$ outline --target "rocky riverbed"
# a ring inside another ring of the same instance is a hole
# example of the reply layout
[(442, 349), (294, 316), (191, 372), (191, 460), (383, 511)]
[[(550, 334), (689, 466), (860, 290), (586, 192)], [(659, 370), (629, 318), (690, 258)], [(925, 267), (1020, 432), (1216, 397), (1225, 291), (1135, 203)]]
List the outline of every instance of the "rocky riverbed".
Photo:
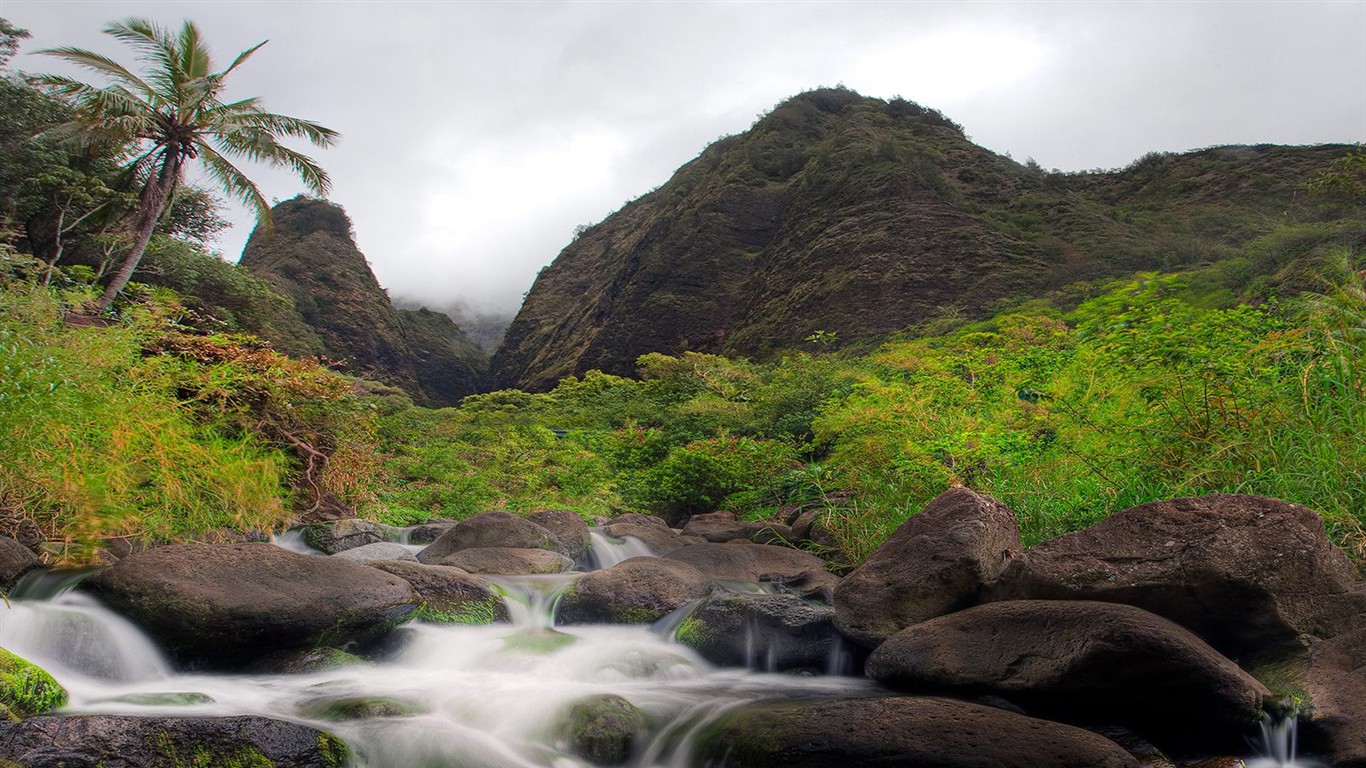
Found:
[[(972, 491), (953, 488), (910, 519), (866, 563), (840, 579), (824, 560), (795, 547), (811, 535), (811, 517), (750, 523), (722, 514), (695, 517), (679, 530), (655, 518), (629, 514), (589, 527), (572, 512), (550, 511), (524, 517), (501, 512), (398, 530), (356, 519), (317, 524), (268, 542), (168, 545), (128, 554), (107, 569), (77, 574), (45, 571), (27, 548), (0, 538), (0, 643), (0, 767), (265, 766), (368, 766), (372, 768), (638, 766), (1170, 766), (1297, 765), (1366, 766), (1366, 585), (1311, 510), (1267, 498), (1220, 495), (1145, 504), (1024, 552), (1009, 508)], [(1300, 758), (1287, 754), (1287, 725), (1298, 723)]]

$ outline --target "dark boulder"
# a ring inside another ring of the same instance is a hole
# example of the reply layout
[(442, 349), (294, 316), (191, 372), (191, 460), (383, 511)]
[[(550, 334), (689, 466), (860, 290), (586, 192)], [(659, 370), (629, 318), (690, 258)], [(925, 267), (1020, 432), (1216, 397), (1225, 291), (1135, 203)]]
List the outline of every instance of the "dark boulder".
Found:
[(696, 536), (713, 543), (723, 543), (738, 539), (748, 539), (758, 528), (755, 524), (738, 520), (734, 513), (726, 511), (715, 512), (693, 515), (681, 529), (684, 534)]
[(644, 724), (644, 714), (624, 698), (611, 694), (601, 694), (576, 701), (571, 706), (562, 729), (562, 740), (567, 751), (597, 765), (617, 766), (625, 764), (630, 757), (636, 733)]
[(444, 519), (432, 519), (425, 523), (410, 527), (404, 535), (403, 542), (411, 544), (430, 544), (455, 525), (457, 521)]
[(306, 544), (329, 555), (367, 545), (385, 541), (389, 539), (384, 527), (378, 523), (352, 518), (310, 524), (302, 529), (302, 538)]
[(813, 555), (784, 547), (758, 544), (746, 541), (734, 541), (723, 544), (701, 543), (685, 546), (668, 553), (664, 557), (691, 565), (715, 580), (778, 585), (807, 597), (819, 597), (828, 603), (839, 579), (825, 569), (824, 561)]
[(500, 511), (482, 513), (458, 522), (417, 555), (419, 562), (430, 564), (436, 564), (452, 554), (463, 550), (489, 548), (542, 549), (569, 556), (571, 549), (549, 530), (515, 514)]
[(1309, 508), (1263, 497), (1219, 494), (1150, 503), (1118, 512), (1089, 529), (1041, 543), (1009, 565), (993, 590), (993, 599), (1080, 599), (1132, 604), (1163, 616), (1195, 631), (1223, 653), (1239, 660), (1298, 646), (1297, 636), (1311, 628), (1316, 604), (1323, 596), (1344, 593), (1357, 576), (1349, 559), (1327, 538), (1321, 518)]
[(652, 557), (635, 557), (608, 568), (590, 572), (578, 580), (561, 598), (557, 618), (563, 624), (605, 623), (627, 624), (652, 623), (695, 600), (705, 597), (711, 591), (711, 579), (691, 566), (676, 561)]
[(764, 702), (749, 704), (727, 711), (699, 733), (694, 766), (742, 766), (746, 768), (851, 768), (858, 766), (896, 768), (1139, 768), (1136, 760), (1106, 738), (1078, 728), (1031, 718), (999, 709), (941, 698), (890, 697), (845, 699), (832, 701)]
[(1311, 639), (1306, 650), (1289, 653), (1277, 660), (1255, 667), (1251, 671), (1275, 691), (1300, 705), (1300, 749), (1331, 755), (1331, 765), (1366, 768), (1366, 583), (1358, 582), (1348, 592), (1320, 600), (1317, 607)]
[(527, 516), (527, 520), (548, 530), (565, 546), (564, 554), (576, 560), (587, 551), (590, 545), (590, 535), (587, 525), (579, 514), (571, 510), (544, 510)]
[(1165, 619), (1132, 606), (1086, 601), (1019, 601), (979, 606), (911, 626), (880, 645), (867, 660), (866, 674), (885, 685), (905, 691), (1000, 696), (1042, 716), (1083, 724), (1127, 726), (1162, 747), (1185, 753), (1240, 749), (1261, 718), (1269, 690), (1189, 631)]
[(657, 554), (662, 555), (673, 551), (698, 539), (691, 537), (684, 539), (661, 518), (637, 514), (626, 514), (612, 519), (600, 527), (604, 533), (617, 538), (633, 538), (639, 540)]
[(456, 551), (435, 562), (435, 565), (455, 567), (472, 574), (507, 575), (528, 575), (562, 573), (573, 568), (574, 561), (560, 553), (544, 549), (535, 549), (508, 547), (481, 547)]
[(501, 598), (485, 581), (457, 567), (425, 565), (409, 561), (375, 561), (368, 565), (396, 576), (408, 582), (418, 593), (422, 603), (414, 617), (427, 621), (470, 625), (491, 623), (508, 619), (507, 610)]
[(833, 625), (834, 609), (828, 605), (815, 603), (791, 594), (748, 594), (718, 590), (699, 605), (679, 628), (677, 641), (692, 648), (712, 663), (725, 666), (739, 666), (769, 671), (786, 671), (796, 669), (823, 671), (830, 666), (833, 654), (838, 650), (839, 636)]
[(249, 766), (268, 765), (277, 768), (339, 768), (349, 764), (349, 751), (344, 742), (330, 734), (307, 726), (255, 716), (219, 717), (145, 717), (102, 715), (66, 717), (41, 716), (14, 723), (0, 723), (0, 757), (28, 768), (147, 768), (155, 766)]
[(985, 585), (995, 580), (1012, 556), (1022, 548), (1015, 516), (1009, 508), (993, 499), (962, 487), (944, 492), (908, 520), (858, 568), (841, 580), (835, 591), (836, 624), (847, 637), (871, 649), (905, 627), (977, 603)]
[(42, 563), (35, 554), (23, 545), (11, 538), (0, 536), (0, 593), (5, 593), (12, 589), (19, 579), (28, 572), (42, 567)]
[(267, 543), (214, 546), (197, 544), (167, 545), (133, 555), (82, 583), (106, 603), (144, 628), (182, 663), (207, 667), (229, 667), (281, 649), (341, 644), (353, 638), (377, 634), (395, 625), (416, 609), (419, 598), (407, 581), (346, 559), (296, 554)]

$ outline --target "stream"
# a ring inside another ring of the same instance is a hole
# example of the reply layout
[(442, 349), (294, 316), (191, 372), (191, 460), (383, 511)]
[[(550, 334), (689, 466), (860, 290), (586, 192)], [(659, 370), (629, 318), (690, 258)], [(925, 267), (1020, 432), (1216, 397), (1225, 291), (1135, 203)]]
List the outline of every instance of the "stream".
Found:
[[(259, 715), (303, 723), (330, 731), (347, 741), (363, 768), (534, 768), (571, 768), (590, 765), (569, 752), (562, 728), (571, 704), (586, 697), (615, 693), (646, 714), (628, 766), (688, 767), (693, 736), (728, 708), (756, 700), (844, 697), (877, 690), (870, 681), (837, 675), (807, 676), (715, 667), (672, 638), (679, 616), (667, 617), (653, 626), (602, 625), (555, 627), (556, 596), (573, 582), (575, 574), (540, 577), (488, 577), (504, 596), (513, 623), (482, 626), (457, 626), (414, 622), (397, 629), (380, 661), (300, 675), (178, 673), (140, 630), (87, 595), (73, 589), (81, 574), (49, 573), (27, 579), (0, 608), (0, 645), (46, 668), (71, 694), (65, 714), (198, 715)], [(638, 542), (616, 540), (594, 533), (589, 567), (605, 567), (643, 553)], [(401, 715), (335, 720), (319, 714), (330, 705), (380, 698)], [(295, 538), (283, 537), (279, 544), (298, 551), (306, 548)]]

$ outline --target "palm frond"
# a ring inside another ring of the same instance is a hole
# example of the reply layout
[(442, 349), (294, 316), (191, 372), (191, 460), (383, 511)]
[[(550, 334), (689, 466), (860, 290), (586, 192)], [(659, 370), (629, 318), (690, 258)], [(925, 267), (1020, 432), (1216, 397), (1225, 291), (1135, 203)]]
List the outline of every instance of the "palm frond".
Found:
[(224, 77), (233, 71), (269, 41), (267, 40), (241, 52), (228, 67), (219, 74), (220, 77)]
[(148, 76), (156, 85), (161, 98), (168, 103), (172, 103), (179, 84), (178, 69), (178, 58), (176, 54), (174, 40), (166, 29), (147, 19), (139, 18), (130, 18), (108, 24), (104, 31), (139, 52), (138, 59), (153, 65)]
[(198, 146), (199, 156), (209, 177), (231, 196), (237, 199), (256, 212), (259, 221), (267, 224), (270, 220), (270, 206), (254, 183), (228, 160), (206, 143)]
[(310, 157), (279, 143), (274, 135), (265, 130), (248, 128), (229, 134), (223, 134), (215, 137), (224, 152), (241, 156), (254, 161), (280, 167), (287, 167), (294, 171), (311, 191), (324, 197), (330, 189), (330, 179), (326, 172)]
[(73, 47), (59, 47), (37, 51), (41, 54), (59, 58), (87, 69), (107, 75), (126, 86), (138, 91), (149, 100), (155, 98), (155, 93), (152, 87), (141, 78), (111, 58), (95, 52)]
[(311, 121), (267, 112), (256, 109), (228, 109), (236, 104), (206, 112), (204, 116), (209, 130), (218, 133), (227, 133), (243, 129), (257, 129), (264, 130), (278, 137), (302, 138), (321, 148), (333, 146), (342, 137), (338, 132)]
[(199, 29), (192, 21), (186, 20), (182, 26), (178, 40), (179, 68), (184, 77), (183, 83), (187, 83), (207, 77), (211, 74), (212, 63), (208, 48), (204, 45)]

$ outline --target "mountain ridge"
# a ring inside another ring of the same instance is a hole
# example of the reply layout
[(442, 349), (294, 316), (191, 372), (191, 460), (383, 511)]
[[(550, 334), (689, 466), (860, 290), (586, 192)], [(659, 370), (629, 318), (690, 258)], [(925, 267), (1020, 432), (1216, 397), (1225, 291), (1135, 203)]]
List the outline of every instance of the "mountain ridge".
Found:
[(492, 362), (497, 386), (543, 390), (561, 378), (595, 368), (629, 375), (639, 354), (688, 350), (754, 357), (793, 347), (818, 330), (847, 343), (885, 336), (949, 311), (979, 317), (1004, 300), (1038, 295), (1076, 281), (1120, 276), (1142, 270), (1187, 268), (1220, 258), (1287, 221), (1331, 221), (1335, 216), (1301, 194), (1306, 182), (1351, 147), (1217, 147), (1179, 155), (1149, 154), (1122, 171), (1059, 174), (1015, 162), (971, 143), (959, 126), (936, 111), (899, 99), (882, 101), (837, 88), (805, 92), (779, 105), (745, 133), (720, 139), (678, 170), (669, 181), (581, 233), (537, 278)]

